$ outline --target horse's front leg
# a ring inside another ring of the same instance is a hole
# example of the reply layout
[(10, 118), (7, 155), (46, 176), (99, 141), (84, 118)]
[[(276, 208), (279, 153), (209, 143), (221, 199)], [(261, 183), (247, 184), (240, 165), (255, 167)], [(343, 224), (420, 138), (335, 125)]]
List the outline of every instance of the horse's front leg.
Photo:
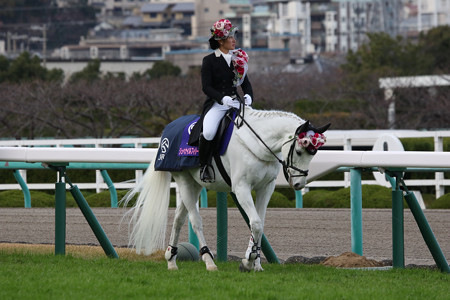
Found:
[(264, 271), (264, 270), (261, 265), (261, 260), (260, 256), (261, 248), (261, 240), (257, 243), (255, 243), (253, 236), (250, 236), (248, 247), (245, 254), (245, 259), (247, 259), (247, 261), (250, 261), (252, 257), (256, 257), (254, 260), (253, 267), (254, 271)]
[(255, 265), (255, 261), (259, 258), (260, 254), (260, 242), (262, 237), (263, 231), (263, 223), (258, 215), (252, 198), (250, 189), (247, 187), (239, 184), (235, 188), (235, 193), (238, 201), (244, 211), (247, 215), (249, 221), (251, 232), (252, 240), (252, 245), (249, 244), (250, 250), (246, 252), (245, 258), (241, 260), (240, 269), (242, 271), (249, 271), (253, 269)]
[[(264, 228), (265, 219), (267, 207), (271, 197), (275, 188), (275, 180), (269, 184), (262, 185), (262, 187), (255, 190), (256, 194), (255, 205), (256, 210), (261, 220), (263, 228)], [(255, 241), (251, 235), (246, 253), (246, 257), (250, 256), (256, 247), (257, 252), (257, 256), (255, 260), (254, 267), (254, 271), (262, 271), (264, 270), (261, 265), (260, 251), (261, 247), (262, 237), (256, 244)]]

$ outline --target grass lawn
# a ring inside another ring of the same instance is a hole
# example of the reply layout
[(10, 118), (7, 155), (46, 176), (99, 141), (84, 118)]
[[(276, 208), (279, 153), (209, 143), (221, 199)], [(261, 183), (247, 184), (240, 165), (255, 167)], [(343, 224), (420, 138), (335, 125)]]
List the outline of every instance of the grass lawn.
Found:
[(450, 291), (450, 274), (444, 274), (437, 270), (419, 269), (395, 269), (380, 271), (339, 269), (317, 265), (286, 264), (282, 265), (264, 264), (265, 271), (260, 273), (239, 273), (237, 262), (217, 263), (219, 272), (207, 272), (202, 262), (178, 262), (179, 271), (167, 271), (165, 261), (148, 261), (99, 257), (80, 258), (69, 254), (65, 256), (56, 256), (52, 254), (0, 250), (0, 299), (397, 299), (449, 299)]

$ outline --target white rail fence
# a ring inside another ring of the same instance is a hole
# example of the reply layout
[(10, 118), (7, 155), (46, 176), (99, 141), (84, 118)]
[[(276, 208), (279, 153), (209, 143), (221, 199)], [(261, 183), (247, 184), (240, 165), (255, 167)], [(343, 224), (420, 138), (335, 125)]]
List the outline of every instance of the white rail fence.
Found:
[[(55, 148), (65, 148), (64, 154), (65, 159), (71, 156), (66, 156), (73, 148), (74, 154), (85, 148), (105, 148), (92, 152), (86, 152), (90, 156), (97, 152), (95, 162), (104, 162), (106, 158), (106, 153), (112, 153), (120, 148), (139, 148), (129, 157), (123, 157), (124, 161), (129, 163), (146, 161), (145, 156), (150, 160), (150, 151), (155, 151), (159, 142), (159, 138), (119, 138), (115, 139), (78, 139), (56, 140), (6, 140), (0, 141), (0, 150), (4, 147), (29, 147), (40, 149), (39, 153), (45, 157), (45, 152), (55, 156), (54, 151), (49, 151), (48, 147)], [(368, 149), (394, 151), (401, 151), (402, 147), (397, 138), (434, 138), (434, 152), (443, 152), (443, 139), (450, 137), (450, 131), (427, 131), (405, 130), (328, 130), (326, 147), (337, 147), (349, 152), (355, 147), (364, 147)], [(435, 179), (408, 180), (404, 182), (409, 186), (434, 186), (436, 190), (436, 198), (442, 196), (445, 192), (445, 186), (450, 186), (450, 180), (444, 179), (443, 172), (435, 172)], [(350, 187), (349, 175), (345, 173), (343, 180), (317, 180), (310, 182), (304, 190), (304, 194), (309, 188), (322, 187)], [(96, 171), (96, 183), (77, 183), (80, 189), (94, 189), (98, 191), (108, 188), (99, 171)], [(133, 187), (135, 183), (142, 175), (142, 170), (135, 170), (135, 177), (126, 182), (114, 183), (116, 189), (128, 189)], [(361, 184), (375, 184), (389, 186), (380, 173), (374, 172), (374, 180), (363, 180)], [(54, 189), (54, 184), (39, 183), (27, 184), (29, 189)], [(0, 190), (20, 189), (20, 184), (0, 184)], [(14, 153), (7, 156), (0, 156), (0, 161), (25, 161), (23, 160), (13, 160)], [(281, 173), (277, 181), (277, 186), (282, 187), (287, 185)], [(26, 170), (21, 170), (20, 172), (26, 183)], [(311, 174), (314, 174), (314, 163), (311, 167)], [(49, 157), (52, 162), (56, 157)], [(18, 154), (24, 151), (14, 151)], [(316, 157), (313, 162), (317, 161)]]

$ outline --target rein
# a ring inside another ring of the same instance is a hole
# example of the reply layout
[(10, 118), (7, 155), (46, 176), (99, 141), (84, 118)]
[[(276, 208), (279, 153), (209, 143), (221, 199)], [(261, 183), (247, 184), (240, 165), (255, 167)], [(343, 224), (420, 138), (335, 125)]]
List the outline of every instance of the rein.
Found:
[[(286, 180), (289, 184), (289, 177), (299, 177), (308, 175), (309, 170), (303, 170), (296, 167), (291, 164), (295, 145), (296, 138), (289, 140), (282, 145), (293, 141), (289, 150), (287, 160), (285, 161), (280, 159), (267, 145), (263, 140), (250, 125), (244, 118), (244, 106), (246, 105), (241, 105), (242, 109), (241, 108), (237, 116), (242, 120), (238, 123), (234, 122), (237, 127), (240, 128), (244, 124), (248, 126), (248, 127), (257, 138), (266, 148), (277, 160), (281, 164), (283, 168), (283, 172)], [(292, 175), (289, 171), (290, 168), (300, 173), (299, 175)], [(241, 116), (241, 109), (243, 114)]]

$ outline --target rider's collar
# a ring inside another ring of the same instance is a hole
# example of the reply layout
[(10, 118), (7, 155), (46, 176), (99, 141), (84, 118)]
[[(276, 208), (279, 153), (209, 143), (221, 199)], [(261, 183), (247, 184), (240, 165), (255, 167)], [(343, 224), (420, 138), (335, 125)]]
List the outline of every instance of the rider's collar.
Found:
[(220, 57), (221, 55), (221, 51), (217, 48), (214, 52), (216, 57)]

